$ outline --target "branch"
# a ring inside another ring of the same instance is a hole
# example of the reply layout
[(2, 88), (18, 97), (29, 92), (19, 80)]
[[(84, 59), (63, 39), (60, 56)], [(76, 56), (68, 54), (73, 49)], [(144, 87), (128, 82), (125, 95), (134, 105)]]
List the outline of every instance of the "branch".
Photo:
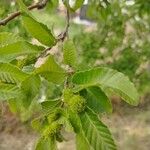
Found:
[[(2, 20), (0, 20), (0, 26), (4, 26), (10, 21), (14, 19), (22, 13), (20, 11), (16, 11), (18, 12), (15, 12), (11, 14), (7, 15), (9, 16), (7, 17)], [(37, 3), (29, 6), (28, 8), (29, 10), (38, 9), (43, 9), (46, 5), (48, 1), (49, 0), (44, 0), (42, 1)]]

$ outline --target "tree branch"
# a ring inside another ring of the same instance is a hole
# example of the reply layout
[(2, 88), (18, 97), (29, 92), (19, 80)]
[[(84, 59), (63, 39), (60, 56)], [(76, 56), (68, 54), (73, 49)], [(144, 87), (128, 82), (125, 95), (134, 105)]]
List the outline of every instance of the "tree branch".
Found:
[[(10, 14), (5, 18), (2, 20), (0, 20), (0, 26), (4, 26), (10, 21), (14, 19), (22, 13), (20, 11), (16, 11), (18, 12), (15, 12), (11, 14)], [(44, 0), (42, 1), (37, 3), (29, 6), (28, 8), (29, 10), (38, 9), (43, 9), (46, 5), (48, 1), (49, 0)]]

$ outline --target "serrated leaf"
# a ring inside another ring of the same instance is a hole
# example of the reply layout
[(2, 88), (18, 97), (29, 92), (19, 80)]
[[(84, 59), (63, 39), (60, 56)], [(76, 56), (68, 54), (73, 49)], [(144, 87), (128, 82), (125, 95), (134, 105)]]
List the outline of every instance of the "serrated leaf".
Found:
[(65, 73), (63, 69), (56, 63), (52, 55), (49, 55), (51, 56), (47, 57), (46, 61), (38, 68), (34, 71), (36, 72), (34, 73), (39, 74), (47, 80), (54, 83), (59, 84), (63, 82), (65, 78)]
[(24, 15), (23, 17), (22, 15), (23, 24), (28, 32), (35, 38), (40, 42), (45, 45), (50, 47), (51, 46), (55, 45), (56, 41), (56, 40), (49, 29), (48, 28), (47, 26), (35, 20), (29, 16), (28, 15)]
[(25, 73), (20, 70), (20, 69), (13, 65), (9, 64), (0, 63), (0, 81), (6, 83), (18, 84), (24, 80), (28, 77), (28, 74)]
[(4, 84), (0, 83), (0, 101), (8, 100), (14, 98), (18, 97), (21, 93), (20, 89), (16, 86), (14, 85), (8, 84)]
[(0, 35), (0, 47), (3, 47), (9, 44), (15, 43), (19, 41), (22, 41), (22, 38), (21, 38), (16, 34), (11, 33), (7, 32), (1, 32)]
[(32, 75), (30, 76), (24, 80), (21, 84), (22, 97), (21, 98), (25, 108), (28, 108), (30, 105), (33, 99), (38, 95), (39, 95), (40, 91), (41, 82), (40, 77), (36, 75), (37, 76)]
[(50, 47), (51, 46), (55, 45), (56, 41), (56, 40), (49, 29), (48, 28), (47, 26), (37, 21), (30, 13), (27, 8), (21, 0), (19, 0), (17, 1), (20, 7), (22, 14), (22, 18), (23, 24), (27, 31), (36, 39), (43, 44)]
[(8, 102), (8, 105), (11, 112), (16, 113), (17, 113), (18, 109), (16, 108), (18, 107), (16, 99), (10, 99), (6, 102)]
[(38, 47), (40, 46), (33, 45), (27, 42), (23, 41), (19, 41), (19, 42), (14, 43), (0, 47), (0, 62), (10, 62), (20, 56), (28, 55), (37, 54), (43, 50), (43, 47)]
[(76, 150), (94, 150), (93, 147), (92, 149), (88, 142), (84, 136), (82, 132), (80, 134), (79, 132), (76, 136)]
[(41, 102), (42, 108), (45, 112), (50, 112), (54, 110), (55, 108), (60, 106), (61, 104), (61, 100), (59, 99), (55, 99), (53, 100), (47, 100), (43, 102)]
[(72, 40), (69, 40), (65, 41), (63, 48), (63, 51), (64, 63), (72, 67), (75, 67), (77, 62), (77, 58), (76, 49), (74, 44)]
[(39, 139), (37, 144), (35, 150), (57, 150), (56, 139), (54, 137), (51, 137), (47, 138), (41, 138)]
[(127, 77), (123, 74), (115, 70), (103, 67), (98, 67), (100, 68), (95, 68), (87, 71), (79, 72), (74, 75), (72, 79), (72, 82), (77, 85), (81, 86), (81, 89), (92, 86), (99, 85), (105, 91), (111, 90), (115, 92), (115, 94), (119, 95), (120, 97), (128, 103), (132, 105), (137, 105), (139, 102), (137, 90), (135, 88), (133, 84), (129, 79), (128, 77)]
[(70, 122), (72, 126), (75, 133), (79, 133), (80, 131), (81, 126), (80, 122), (80, 118), (79, 118), (78, 114), (75, 113), (70, 110), (68, 112), (69, 118), (68, 119)]
[(99, 113), (108, 112), (108, 113), (112, 112), (112, 106), (110, 101), (103, 91), (99, 88), (101, 87), (95, 86), (91, 86), (93, 87), (89, 87), (85, 89), (82, 93), (82, 94), (86, 99), (88, 107), (90, 107), (95, 113)]
[(82, 113), (80, 117), (81, 121), (82, 128), (84, 135), (84, 136), (90, 145), (95, 150), (117, 150), (117, 149), (111, 134), (108, 128), (100, 121), (95, 113), (94, 113), (89, 109), (88, 109), (83, 113)]

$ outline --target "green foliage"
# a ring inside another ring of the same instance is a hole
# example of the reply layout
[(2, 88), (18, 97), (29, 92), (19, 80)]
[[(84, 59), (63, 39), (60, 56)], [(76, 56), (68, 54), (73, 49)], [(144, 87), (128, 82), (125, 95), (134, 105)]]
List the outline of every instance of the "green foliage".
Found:
[(19, 3), (22, 13), (22, 19), (24, 26), (29, 33), (40, 42), (45, 45), (50, 46), (56, 45), (55, 44), (55, 39), (52, 34), (50, 30), (47, 27), (47, 26), (41, 23), (40, 23), (34, 19), (26, 7), (22, 2), (23, 1), (18, 0), (18, 5)]
[(64, 59), (64, 63), (72, 67), (76, 67), (77, 59), (76, 49), (74, 45), (73, 41), (69, 40), (67, 41), (65, 41), (63, 48), (63, 53), (64, 57), (63, 55)]
[(110, 112), (112, 112), (112, 106), (110, 101), (103, 91), (102, 91), (100, 87), (96, 86), (92, 86), (87, 88), (86, 89), (86, 90), (81, 91), (81, 94), (86, 98), (88, 107), (89, 107), (96, 113), (101, 113), (105, 112), (105, 111), (109, 113)]
[(149, 63), (149, 52), (150, 47), (149, 40), (150, 17), (148, 8), (149, 6), (149, 1), (142, 1), (138, 0), (132, 1), (124, 1), (118, 2), (117, 0), (111, 1), (104, 1), (93, 0), (95, 1), (90, 1), (87, 10), (87, 14), (88, 18), (95, 22), (97, 24), (97, 28), (93, 27), (90, 31), (82, 31), (84, 32), (73, 37), (79, 51), (81, 59), (80, 60), (80, 64), (82, 65), (80, 69), (81, 70), (86, 67), (91, 68), (94, 66), (98, 66), (100, 65), (109, 67), (110, 65), (114, 69), (118, 70), (129, 76), (130, 79), (135, 83), (137, 87), (139, 92), (143, 95), (147, 92), (147, 88), (150, 82), (142, 82), (141, 74), (145, 76), (145, 80), (149, 81), (148, 75), (146, 75), (149, 70), (147, 65), (139, 74), (139, 72), (142, 68), (144, 63)]
[(14, 98), (18, 96), (20, 96), (21, 91), (20, 91), (18, 87), (14, 85), (1, 83), (0, 86), (0, 101), (2, 101)]
[[(76, 135), (77, 150), (100, 150), (116, 150), (116, 146), (109, 130), (99, 117), (99, 115), (112, 112), (112, 106), (108, 96), (113, 93), (119, 95), (123, 100), (132, 105), (137, 105), (139, 102), (137, 92), (132, 82), (123, 74), (115, 70), (104, 67), (93, 67), (89, 70), (84, 69), (79, 71), (83, 66), (79, 64), (77, 59), (76, 48), (73, 42), (69, 40), (63, 39), (56, 40), (46, 25), (37, 21), (28, 10), (22, 1), (18, 0), (18, 5), (19, 3), (24, 28), (28, 31), (31, 36), (39, 41), (44, 46), (33, 45), (27, 41), (25, 39), (13, 34), (4, 32), (0, 34), (0, 100), (7, 100), (12, 111), (20, 114), (20, 117), (25, 116), (22, 120), (26, 120), (32, 117), (32, 114), (39, 114), (38, 118), (32, 120), (32, 127), (40, 134), (40, 138), (37, 143), (35, 149), (38, 150), (50, 150), (48, 149), (57, 150), (57, 142), (61, 142), (65, 140), (61, 132), (62, 130), (74, 132)], [(119, 17), (109, 25), (110, 21), (112, 21), (111, 14), (116, 8), (118, 13), (122, 11), (117, 7), (121, 6), (115, 0), (112, 6), (108, 1), (99, 2), (101, 1), (91, 1), (89, 6), (97, 6), (97, 10), (95, 13), (91, 7), (91, 13), (94, 14), (95, 19), (99, 19), (107, 25), (103, 28), (112, 27), (111, 31), (122, 32), (121, 28), (116, 28), (116, 24), (122, 26), (121, 18)], [(62, 46), (63, 50), (63, 58), (57, 57), (54, 56), (48, 51), (59, 42), (63, 42)], [(83, 0), (78, 1), (76, 0), (73, 6), (70, 6), (69, 1), (65, 0), (64, 3), (68, 10), (74, 11), (82, 6)], [(104, 30), (100, 33), (105, 33), (100, 42), (102, 44), (108, 33)], [(109, 39), (106, 47), (112, 50), (115, 46), (111, 47), (110, 39)], [(56, 8), (58, 1), (52, 1), (51, 2)], [(118, 38), (111, 42), (119, 45), (121, 41), (116, 42)], [(122, 37), (122, 34), (117, 33), (118, 37)], [(101, 12), (99, 17), (97, 11), (99, 11)], [(105, 12), (104, 6), (109, 6), (107, 7)], [(97, 5), (98, 2), (102, 4)], [(99, 46), (95, 46), (96, 49)]]
[(64, 81), (65, 77), (65, 72), (55, 61), (53, 57), (53, 56), (50, 55), (40, 67), (35, 70), (36, 75), (37, 74), (41, 74), (40, 75), (45, 78), (49, 81), (55, 83), (62, 83)]
[(88, 71), (79, 72), (74, 75), (72, 80), (74, 84), (78, 85), (79, 86), (84, 89), (85, 88), (92, 86), (98, 85), (98, 86), (102, 87), (103, 90), (107, 92), (109, 90), (111, 90), (117, 94), (123, 99), (127, 102), (132, 105), (137, 105), (138, 103), (138, 95), (136, 90), (134, 86), (125, 75), (121, 73), (111, 69), (107, 68), (101, 68), (103, 67), (99, 68), (92, 69)]
[(49, 138), (51, 137), (47, 138), (41, 138), (38, 142), (36, 146), (35, 150), (47, 150), (48, 149), (53, 150), (57, 150), (56, 143), (56, 142), (55, 138)]
[(5, 63), (0, 63), (0, 81), (4, 83), (17, 84), (19, 84), (23, 81), (28, 77), (28, 74), (25, 73), (20, 70), (20, 69), (13, 65)]
[(104, 149), (115, 150), (117, 149), (115, 144), (113, 140), (110, 132), (106, 126), (100, 121), (99, 120), (96, 114), (95, 114), (89, 109), (84, 112), (86, 113), (84, 113), (80, 116), (81, 120), (82, 129), (84, 133), (83, 137), (84, 136), (85, 139), (86, 137), (86, 139), (91, 147), (93, 147), (94, 150)]
[(43, 49), (42, 47), (36, 46), (29, 43), (25, 41), (21, 41), (14, 43), (1, 47), (0, 48), (0, 62), (6, 62), (4, 63), (10, 62), (20, 56), (32, 55), (36, 55), (41, 49), (41, 48)]

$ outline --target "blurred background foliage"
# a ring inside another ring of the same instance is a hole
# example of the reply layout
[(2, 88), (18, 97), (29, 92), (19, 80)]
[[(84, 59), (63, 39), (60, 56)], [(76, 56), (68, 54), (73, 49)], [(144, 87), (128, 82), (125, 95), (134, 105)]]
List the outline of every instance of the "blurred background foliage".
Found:
[(101, 65), (104, 66), (108, 66), (118, 70), (128, 75), (131, 80), (135, 83), (140, 93), (144, 95), (146, 92), (150, 91), (150, 30), (150, 0), (122, 0), (118, 2), (118, 0), (109, 1), (109, 0), (94, 0), (89, 2), (87, 9), (87, 14), (88, 18), (97, 23), (97, 28), (91, 31), (87, 32), (83, 32), (75, 37), (74, 39), (78, 47), (81, 58), (81, 63), (83, 66), (82, 70), (85, 67), (89, 67)]

